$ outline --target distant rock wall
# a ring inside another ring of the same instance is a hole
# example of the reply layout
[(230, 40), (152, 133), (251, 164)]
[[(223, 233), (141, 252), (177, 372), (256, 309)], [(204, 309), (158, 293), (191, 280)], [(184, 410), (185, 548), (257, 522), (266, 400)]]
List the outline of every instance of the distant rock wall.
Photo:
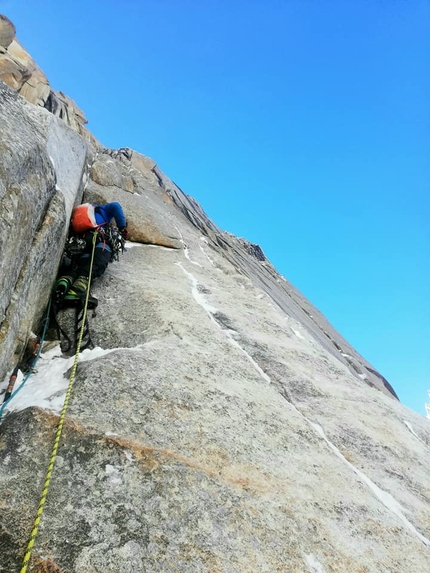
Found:
[(16, 30), (14, 24), (6, 17), (0, 14), (0, 80), (4, 81), (8, 86), (15, 90), (29, 102), (45, 108), (57, 117), (61, 119), (74, 130), (97, 147), (98, 143), (92, 134), (84, 128), (87, 121), (83, 112), (74, 101), (62, 92), (52, 89), (46, 76), (34, 60), (22, 46), (15, 37)]

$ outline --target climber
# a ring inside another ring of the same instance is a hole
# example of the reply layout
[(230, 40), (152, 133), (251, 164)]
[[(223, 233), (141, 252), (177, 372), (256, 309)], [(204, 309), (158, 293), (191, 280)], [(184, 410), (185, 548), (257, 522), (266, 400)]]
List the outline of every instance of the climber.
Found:
[[(82, 204), (73, 211), (68, 239), (59, 272), (59, 276), (54, 287), (54, 299), (56, 303), (71, 304), (84, 300), (89, 284), (89, 279), (94, 233), (97, 232), (91, 280), (102, 276), (110, 262), (117, 259), (119, 250), (124, 250), (124, 243), (129, 234), (125, 216), (121, 205), (117, 201), (102, 205)], [(111, 219), (115, 219), (117, 227), (111, 225)], [(91, 297), (94, 306), (97, 300)]]

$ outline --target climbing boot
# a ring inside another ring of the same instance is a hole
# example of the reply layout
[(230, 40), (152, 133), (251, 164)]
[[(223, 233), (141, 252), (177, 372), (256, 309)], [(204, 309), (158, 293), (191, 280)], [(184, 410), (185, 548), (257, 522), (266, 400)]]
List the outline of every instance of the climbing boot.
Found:
[[(79, 303), (84, 304), (88, 287), (89, 278), (80, 275), (74, 282), (72, 286), (63, 299), (64, 303), (71, 306), (78, 305)], [(97, 307), (98, 303), (98, 299), (90, 294), (88, 301), (88, 308), (93, 309)]]
[(81, 296), (76, 292), (72, 289), (70, 289), (63, 298), (61, 302), (63, 306), (76, 306), (80, 305), (82, 300), (83, 300), (83, 296)]
[(56, 282), (53, 289), (54, 297), (55, 301), (58, 303), (62, 300), (64, 296), (69, 290), (72, 284), (72, 278), (69, 276), (61, 276)]
[(73, 282), (72, 289), (75, 293), (82, 295), (80, 296), (85, 295), (89, 286), (89, 281), (88, 277), (83, 276), (80, 276)]

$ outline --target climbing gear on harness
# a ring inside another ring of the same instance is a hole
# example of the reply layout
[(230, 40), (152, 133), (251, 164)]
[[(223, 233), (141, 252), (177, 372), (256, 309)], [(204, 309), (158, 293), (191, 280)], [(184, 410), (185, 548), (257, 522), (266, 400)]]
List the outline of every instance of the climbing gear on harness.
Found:
[(98, 233), (100, 238), (100, 242), (103, 242), (109, 246), (111, 250), (111, 262), (119, 260), (119, 253), (124, 252), (125, 248), (125, 240), (118, 229), (110, 224), (106, 224), (105, 226), (99, 229)]
[[(76, 373), (81, 345), (84, 333), (89, 296), (89, 287), (88, 290), (83, 310), (82, 325), (77, 345), (74, 363), (72, 369), (68, 386), (62, 410), (60, 416), (54, 441), (53, 447), (38, 508), (25, 555), (24, 554), (23, 564), (20, 573), (26, 573), (31, 559), (32, 551), (37, 535), (47, 496), (61, 436), (67, 409)], [(90, 267), (90, 276), (91, 276), (96, 240), (96, 234), (93, 239), (93, 249)]]
[(71, 258), (80, 254), (84, 251), (86, 247), (86, 243), (85, 239), (79, 237), (71, 236), (66, 242), (65, 247), (65, 251), (67, 255)]

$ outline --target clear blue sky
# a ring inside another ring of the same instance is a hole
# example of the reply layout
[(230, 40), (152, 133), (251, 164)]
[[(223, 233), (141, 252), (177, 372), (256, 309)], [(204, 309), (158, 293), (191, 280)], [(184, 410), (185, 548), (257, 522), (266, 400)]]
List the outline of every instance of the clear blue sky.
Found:
[(50, 79), (51, 86), (70, 95), (85, 112), (92, 132), (107, 147), (129, 146), (155, 159), (163, 171), (198, 201), (220, 227), (261, 245), (271, 262), (323, 312), (344, 337), (391, 382), (404, 404), (423, 414), (430, 381), (430, 193), (430, 2), (426, 0), (146, 0), (54, 1), (0, 0), (0, 10), (16, 24), (18, 37)]

